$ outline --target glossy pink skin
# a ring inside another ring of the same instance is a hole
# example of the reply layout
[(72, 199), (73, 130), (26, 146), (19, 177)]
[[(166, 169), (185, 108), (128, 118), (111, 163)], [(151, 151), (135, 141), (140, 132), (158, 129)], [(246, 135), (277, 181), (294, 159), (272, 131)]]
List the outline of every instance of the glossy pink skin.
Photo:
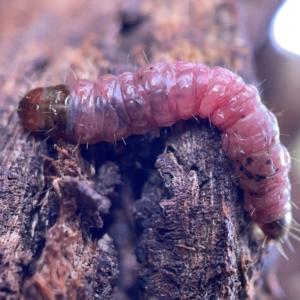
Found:
[(290, 185), (288, 175), (290, 167), (290, 157), (284, 146), (279, 143), (279, 130), (276, 118), (261, 102), (257, 89), (253, 86), (245, 84), (239, 76), (225, 69), (219, 67), (209, 68), (202, 64), (182, 62), (177, 62), (173, 64), (163, 63), (154, 63), (143, 67), (134, 73), (125, 73), (118, 76), (108, 75), (102, 77), (95, 82), (84, 80), (77, 80), (71, 89), (67, 116), (68, 122), (66, 129), (66, 136), (76, 142), (85, 143), (94, 143), (100, 141), (110, 142), (124, 138), (132, 134), (144, 134), (151, 129), (158, 127), (170, 126), (180, 119), (189, 119), (194, 116), (202, 118), (209, 118), (211, 122), (222, 131), (222, 146), (232, 160), (235, 167), (236, 176), (240, 179), (240, 185), (245, 191), (245, 209), (258, 224), (273, 222), (281, 218), (291, 211), (290, 198)]

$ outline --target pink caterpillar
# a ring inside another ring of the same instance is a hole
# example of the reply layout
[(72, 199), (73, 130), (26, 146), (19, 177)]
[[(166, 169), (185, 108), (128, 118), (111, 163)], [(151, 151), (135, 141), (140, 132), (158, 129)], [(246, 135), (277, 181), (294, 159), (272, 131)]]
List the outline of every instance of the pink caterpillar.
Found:
[(290, 229), (292, 220), (288, 172), (290, 168), (290, 156), (286, 149), (279, 141), (279, 130), (276, 118), (262, 103), (258, 91), (254, 86), (245, 84), (239, 76), (221, 67), (210, 68), (202, 64), (178, 61), (172, 64), (158, 62), (143, 67), (134, 73), (127, 72), (118, 76), (108, 75), (101, 77), (95, 82), (83, 79), (76, 80), (73, 86), (60, 85), (33, 89), (19, 102), (18, 111), (22, 123), (25, 128), (32, 131), (47, 131), (54, 136), (60, 136), (81, 143), (95, 143), (101, 141), (110, 142), (121, 139), (133, 134), (143, 134), (156, 127), (170, 126), (180, 119), (185, 120), (195, 116), (202, 118), (209, 118), (211, 122), (222, 131), (222, 146), (232, 160), (241, 187), (245, 192), (244, 209), (251, 214), (251, 218), (258, 224), (268, 239), (280, 239), (286, 236)]

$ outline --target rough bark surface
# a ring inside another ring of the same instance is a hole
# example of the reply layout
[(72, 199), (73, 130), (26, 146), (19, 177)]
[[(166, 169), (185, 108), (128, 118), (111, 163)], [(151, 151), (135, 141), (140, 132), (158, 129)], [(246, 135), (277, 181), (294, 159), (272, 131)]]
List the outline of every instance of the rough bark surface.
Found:
[[(145, 64), (145, 56), (150, 61), (188, 60), (229, 67), (243, 76), (246, 81), (252, 83), (256, 81), (252, 60), (252, 44), (245, 20), (250, 20), (247, 10), (253, 1), (198, 0), (182, 1), (136, 0), (121, 2), (110, 0), (82, 2), (52, 0), (41, 2), (34, 0), (30, 4), (20, 1), (2, 2), (0, 16), (2, 32), (1, 50), (0, 105), (0, 299), (271, 299), (277, 291), (276, 280), (270, 276), (274, 259), (266, 253), (273, 247), (261, 249), (262, 238), (253, 225), (249, 226), (249, 217), (242, 209), (242, 193), (237, 188), (230, 164), (221, 147), (219, 132), (206, 121), (197, 122), (193, 120), (175, 125), (173, 129), (161, 129), (159, 138), (153, 131), (143, 137), (131, 137), (114, 145), (103, 143), (86, 147), (48, 139), (25, 132), (20, 126), (15, 110), (18, 100), (18, 90), (23, 93), (31, 87), (72, 81), (73, 76), (94, 78), (106, 72), (118, 73)], [(268, 17), (275, 6), (263, 4)]]
[[(251, 231), (246, 230), (246, 224), (242, 207), (242, 203), (237, 200), (237, 191), (230, 165), (226, 159), (225, 154), (220, 148), (220, 140), (218, 132), (212, 130), (206, 123), (197, 124), (185, 123), (188, 129), (177, 130), (166, 143), (167, 151), (159, 156), (156, 162), (156, 166), (169, 192), (167, 196), (161, 197), (162, 193), (157, 190), (156, 199), (153, 195), (153, 183), (145, 186), (142, 199), (136, 203), (135, 217), (143, 231), (138, 249), (138, 259), (142, 264), (139, 279), (139, 283), (144, 290), (147, 299), (238, 299), (239, 293), (247, 290), (246, 285), (250, 283), (248, 278), (244, 278), (245, 282), (240, 281), (243, 273), (242, 266), (242, 260), (253, 266), (258, 264), (257, 246), (249, 250)], [(152, 202), (150, 216), (146, 209)], [(255, 261), (251, 262), (249, 257), (255, 257)]]

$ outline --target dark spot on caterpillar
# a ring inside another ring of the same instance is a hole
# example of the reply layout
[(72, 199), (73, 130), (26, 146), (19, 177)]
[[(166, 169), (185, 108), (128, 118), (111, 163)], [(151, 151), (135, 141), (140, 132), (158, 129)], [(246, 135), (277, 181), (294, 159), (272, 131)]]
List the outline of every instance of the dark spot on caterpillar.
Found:
[(248, 157), (247, 160), (246, 166), (250, 165), (253, 161), (254, 160), (250, 157)]
[[(291, 222), (290, 184), (288, 174), (290, 167), (290, 157), (285, 147), (280, 143), (278, 126), (276, 118), (261, 102), (259, 93), (255, 87), (247, 84), (237, 75), (225, 69), (218, 67), (210, 68), (200, 63), (176, 62), (172, 64), (158, 62), (141, 68), (134, 73), (126, 72), (118, 76), (106, 75), (94, 82), (83, 79), (76, 80), (72, 86), (60, 85), (32, 90), (20, 100), (18, 111), (22, 125), (27, 129), (33, 131), (42, 131), (55, 137), (60, 137), (80, 143), (95, 143), (100, 141), (113, 142), (127, 137), (133, 134), (144, 134), (153, 128), (170, 126), (179, 120), (186, 120), (195, 116), (204, 119), (209, 118), (210, 122), (222, 131), (222, 147), (235, 165), (235, 173), (244, 192), (244, 208), (258, 224), (269, 239), (280, 239), (288, 232)], [(287, 230), (282, 230), (278, 224), (285, 224)]]
[(245, 168), (244, 167), (243, 165), (240, 165), (239, 170), (240, 168), (240, 171), (244, 173), (248, 178), (249, 179), (251, 180), (255, 178), (254, 177), (252, 173), (250, 172)]
[(266, 179), (266, 176), (259, 175), (255, 175), (256, 177), (255, 181), (257, 182), (261, 182), (262, 180)]

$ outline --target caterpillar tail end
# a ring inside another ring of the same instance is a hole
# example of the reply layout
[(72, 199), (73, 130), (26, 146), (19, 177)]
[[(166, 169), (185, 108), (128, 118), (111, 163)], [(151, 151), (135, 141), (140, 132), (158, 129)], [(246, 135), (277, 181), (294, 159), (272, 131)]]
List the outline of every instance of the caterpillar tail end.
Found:
[(292, 216), (291, 212), (287, 212), (282, 218), (269, 223), (263, 224), (260, 226), (265, 235), (267, 236), (268, 240), (276, 240), (285, 239), (285, 237), (287, 237), (291, 227), (292, 220)]

